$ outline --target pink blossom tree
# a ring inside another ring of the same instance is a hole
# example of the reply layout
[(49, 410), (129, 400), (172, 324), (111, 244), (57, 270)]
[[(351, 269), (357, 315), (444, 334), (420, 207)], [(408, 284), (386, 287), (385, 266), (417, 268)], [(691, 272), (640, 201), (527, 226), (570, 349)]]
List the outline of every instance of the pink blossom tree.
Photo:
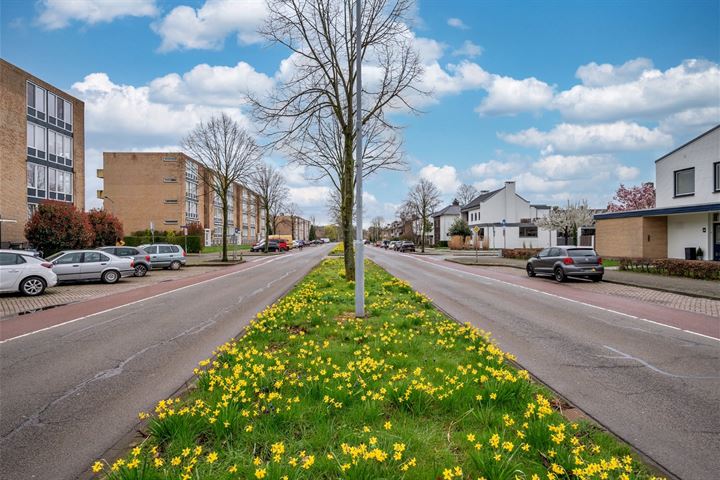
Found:
[(608, 211), (613, 212), (654, 208), (655, 206), (655, 190), (653, 182), (648, 182), (638, 186), (626, 187), (621, 183), (612, 200), (607, 207)]

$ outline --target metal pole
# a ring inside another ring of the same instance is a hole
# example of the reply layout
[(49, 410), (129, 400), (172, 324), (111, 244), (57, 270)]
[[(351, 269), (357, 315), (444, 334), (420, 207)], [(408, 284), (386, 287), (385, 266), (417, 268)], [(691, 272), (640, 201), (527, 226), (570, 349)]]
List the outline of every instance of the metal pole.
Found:
[(363, 224), (362, 189), (362, 119), (361, 100), (362, 90), (361, 71), (362, 55), (361, 14), (362, 0), (356, 0), (356, 93), (357, 97), (356, 114), (356, 201), (357, 208), (356, 213), (356, 222), (355, 279), (355, 316), (361, 318), (365, 317), (364, 280)]

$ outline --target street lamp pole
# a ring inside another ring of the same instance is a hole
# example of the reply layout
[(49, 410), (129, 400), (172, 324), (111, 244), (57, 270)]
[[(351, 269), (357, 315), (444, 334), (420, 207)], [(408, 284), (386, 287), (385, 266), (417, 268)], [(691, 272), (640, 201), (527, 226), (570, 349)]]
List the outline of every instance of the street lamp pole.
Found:
[(361, 20), (362, 0), (356, 0), (356, 103), (356, 178), (356, 218), (355, 281), (355, 315), (359, 318), (365, 317), (364, 277), (364, 249), (363, 234), (362, 179), (363, 166), (362, 151), (362, 111), (361, 106), (362, 84), (361, 76), (362, 48)]

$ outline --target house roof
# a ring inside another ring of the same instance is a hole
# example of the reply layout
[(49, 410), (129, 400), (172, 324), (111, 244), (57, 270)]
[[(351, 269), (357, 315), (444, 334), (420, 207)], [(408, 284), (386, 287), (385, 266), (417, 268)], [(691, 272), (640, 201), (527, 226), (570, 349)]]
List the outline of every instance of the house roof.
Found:
[(461, 211), (466, 211), (470, 209), (478, 206), (505, 188), (505, 186), (496, 190), (478, 195), (477, 197), (472, 200), (466, 205), (462, 206)]
[(432, 213), (432, 217), (435, 217), (445, 215), (460, 215), (461, 211), (461, 207), (458, 205), (452, 204), (433, 214)]
[(720, 124), (719, 124), (682, 145), (678, 147), (670, 152), (655, 160), (655, 164), (656, 163), (673, 154), (691, 144), (697, 141), (703, 137), (720, 128)]
[(618, 212), (610, 212), (593, 215), (595, 220), (636, 217), (655, 216), (663, 216), (676, 214), (697, 213), (720, 211), (720, 203), (707, 203), (676, 207), (670, 207), (624, 211)]

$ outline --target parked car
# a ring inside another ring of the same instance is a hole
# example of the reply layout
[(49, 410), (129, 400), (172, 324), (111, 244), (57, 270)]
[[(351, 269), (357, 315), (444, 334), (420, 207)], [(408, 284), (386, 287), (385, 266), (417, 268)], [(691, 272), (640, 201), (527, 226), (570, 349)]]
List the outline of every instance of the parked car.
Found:
[[(281, 246), (277, 240), (268, 240), (268, 252), (278, 252), (282, 250)], [(260, 252), (265, 251), (265, 241), (263, 240), (258, 242), (251, 247), (250, 252)]]
[(31, 252), (2, 249), (0, 253), (0, 292), (19, 292), (28, 296), (36, 296), (42, 294), (47, 287), (54, 287), (57, 283), (57, 275), (52, 271), (53, 264), (35, 256)]
[(415, 252), (415, 245), (413, 242), (409, 241), (402, 241), (397, 243), (396, 250), (397, 250), (401, 252)]
[(134, 275), (134, 260), (127, 258), (121, 258), (114, 255), (96, 250), (72, 250), (59, 252), (46, 259), (52, 263), (52, 268), (57, 276), (58, 282), (75, 281), (101, 281), (108, 284), (119, 282), (120, 278)]
[(186, 264), (186, 253), (183, 248), (178, 245), (170, 244), (146, 244), (138, 247), (146, 252), (150, 255), (153, 268), (167, 268), (173, 270), (177, 270)]
[(134, 261), (135, 277), (142, 277), (146, 275), (146, 273), (152, 269), (151, 256), (145, 251), (140, 248), (125, 246), (105, 246), (97, 249), (114, 255), (119, 257), (132, 258)]
[(381, 246), (386, 249), (388, 249), (391, 242), (392, 241), (387, 240), (383, 240)]
[(529, 259), (526, 266), (526, 270), (529, 277), (533, 277), (537, 275), (551, 275), (559, 282), (563, 282), (569, 277), (578, 277), (587, 278), (595, 282), (601, 281), (604, 273), (602, 261), (593, 248), (587, 247), (562, 246), (544, 249), (535, 256)]

